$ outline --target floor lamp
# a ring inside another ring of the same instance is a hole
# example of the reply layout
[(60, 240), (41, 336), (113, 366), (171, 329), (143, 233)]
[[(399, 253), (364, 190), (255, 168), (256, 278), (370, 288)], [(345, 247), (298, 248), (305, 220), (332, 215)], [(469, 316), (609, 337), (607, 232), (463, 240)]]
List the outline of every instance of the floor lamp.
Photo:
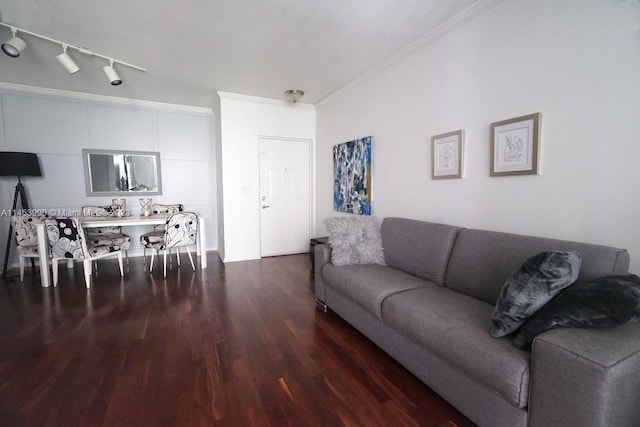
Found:
[[(16, 214), (18, 207), (18, 197), (20, 201), (21, 210), (29, 210), (28, 200), (26, 196), (25, 188), (21, 180), (21, 176), (40, 176), (42, 175), (37, 155), (35, 153), (13, 152), (0, 152), (0, 176), (17, 176), (18, 180), (15, 190), (11, 214)], [(9, 227), (9, 231), (4, 260), (3, 271), (3, 278), (6, 278), (8, 262), (13, 235), (11, 221)]]

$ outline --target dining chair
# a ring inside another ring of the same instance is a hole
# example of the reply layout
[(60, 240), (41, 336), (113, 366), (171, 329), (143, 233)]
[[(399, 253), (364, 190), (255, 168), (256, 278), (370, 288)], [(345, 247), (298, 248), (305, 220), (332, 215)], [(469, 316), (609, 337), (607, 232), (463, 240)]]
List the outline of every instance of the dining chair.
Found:
[(68, 218), (56, 218), (44, 220), (52, 258), (53, 284), (57, 287), (58, 277), (58, 260), (82, 260), (83, 264), (86, 287), (90, 289), (90, 283), (92, 272), (92, 262), (96, 260), (110, 256), (117, 256), (121, 276), (124, 276), (123, 269), (122, 250), (119, 246), (106, 244), (107, 245), (93, 244), (87, 241), (79, 219), (75, 217)]
[[(153, 231), (140, 235), (140, 244), (143, 248), (143, 269), (146, 269), (146, 250), (153, 247), (153, 244), (161, 242), (164, 237), (164, 232), (166, 224), (153, 225)], [(154, 215), (167, 214), (173, 214), (183, 212), (184, 208), (182, 204), (152, 204), (152, 211)]]
[(198, 218), (196, 214), (191, 212), (179, 212), (171, 215), (167, 220), (162, 240), (154, 243), (149, 244), (151, 248), (155, 249), (151, 256), (150, 267), (150, 272), (152, 271), (155, 254), (162, 250), (164, 263), (164, 277), (166, 277), (167, 263), (167, 250), (176, 249), (177, 264), (180, 268), (180, 253), (179, 248), (185, 247), (193, 269), (195, 272), (195, 265), (189, 247), (195, 245), (197, 240), (198, 224)]
[(25, 260), (27, 258), (39, 258), (37, 231), (37, 225), (42, 224), (45, 217), (43, 216), (29, 215), (11, 215), (11, 220), (18, 251), (19, 258), (20, 280), (22, 282), (24, 278)]
[[(87, 239), (94, 245), (106, 245), (119, 246), (125, 253), (127, 265), (129, 265), (128, 251), (131, 247), (131, 239), (129, 235), (122, 233), (121, 227), (117, 226), (106, 226), (104, 227), (92, 227), (85, 230)], [(86, 205), (82, 207), (82, 215), (86, 217), (103, 217), (114, 216), (113, 210), (111, 206), (104, 206)]]

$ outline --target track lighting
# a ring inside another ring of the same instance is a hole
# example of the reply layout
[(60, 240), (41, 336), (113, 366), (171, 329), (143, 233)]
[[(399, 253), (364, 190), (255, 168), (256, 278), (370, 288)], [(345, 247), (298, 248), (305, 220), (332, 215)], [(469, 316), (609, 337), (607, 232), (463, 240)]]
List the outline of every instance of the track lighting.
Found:
[(58, 60), (69, 73), (72, 74), (80, 70), (79, 66), (75, 62), (67, 53), (67, 46), (63, 44), (63, 53), (56, 56)]
[(27, 46), (25, 42), (21, 38), (17, 37), (17, 32), (16, 28), (10, 27), (12, 32), (12, 38), (7, 41), (8, 42), (3, 43), (1, 47), (3, 52), (7, 55), (14, 58), (20, 56), (21, 52), (25, 50)]
[(11, 29), (13, 37), (1, 45), (2, 50), (6, 55), (16, 58), (20, 56), (21, 52), (25, 50), (27, 46), (25, 42), (17, 36), (18, 31), (59, 45), (63, 48), (63, 53), (56, 56), (58, 60), (71, 75), (80, 70), (80, 68), (66, 51), (69, 49), (73, 49), (80, 53), (89, 56), (96, 56), (109, 61), (109, 65), (102, 68), (110, 83), (115, 86), (122, 84), (122, 80), (119, 76), (114, 67), (115, 63), (145, 72), (147, 69), (109, 57), (102, 55), (87, 48), (76, 46), (36, 33), (1, 22), (0, 25)]
[(110, 65), (103, 67), (103, 70), (109, 81), (110, 81), (111, 85), (118, 85), (122, 84), (122, 81), (119, 76), (115, 70), (113, 66), (113, 61), (110, 61)]

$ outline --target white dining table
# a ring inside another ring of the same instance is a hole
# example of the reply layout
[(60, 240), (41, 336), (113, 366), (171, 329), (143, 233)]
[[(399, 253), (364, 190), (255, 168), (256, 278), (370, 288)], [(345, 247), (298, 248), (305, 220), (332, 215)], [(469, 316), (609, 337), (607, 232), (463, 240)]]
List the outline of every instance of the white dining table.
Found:
[[(149, 226), (165, 224), (169, 215), (165, 214), (157, 214), (149, 216), (133, 216), (118, 217), (114, 216), (106, 217), (79, 217), (82, 228), (90, 228), (114, 226), (124, 227), (133, 226)], [(46, 232), (44, 224), (37, 224), (38, 249), (39, 254), (41, 283), (42, 287), (50, 287), (49, 264), (49, 251)], [(205, 236), (205, 221), (202, 216), (198, 216), (197, 251), (197, 255), (200, 256), (200, 264), (202, 270), (207, 268)]]

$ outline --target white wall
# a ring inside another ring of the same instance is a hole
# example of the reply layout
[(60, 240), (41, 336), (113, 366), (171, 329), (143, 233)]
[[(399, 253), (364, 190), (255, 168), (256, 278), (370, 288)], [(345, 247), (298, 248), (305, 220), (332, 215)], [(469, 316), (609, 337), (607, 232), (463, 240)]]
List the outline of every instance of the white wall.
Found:
[[(223, 199), (222, 158), (222, 153), (221, 142), (214, 145), (216, 150), (215, 154), (216, 162), (215, 166), (216, 170), (216, 181), (217, 203), (216, 211), (217, 219), (217, 230), (216, 234), (217, 238), (217, 250), (221, 259), (224, 259), (225, 255), (224, 238), (224, 212)], [(211, 103), (215, 118), (217, 118), (215, 129), (215, 141), (221, 141), (221, 103), (219, 94), (214, 92), (212, 101)]]
[[(434, 41), (420, 47), (395, 62), (351, 84), (317, 105), (317, 222), (334, 213), (332, 209), (332, 145), (368, 135), (374, 135), (374, 213), (378, 216), (401, 216), (466, 226), (605, 244), (629, 249), (632, 259), (631, 271), (640, 272), (640, 166), (640, 141), (640, 2), (628, 0), (508, 0), (500, 3), (469, 22)], [(489, 177), (490, 123), (535, 112), (542, 112), (541, 169), (539, 176)], [(465, 179), (435, 181), (430, 179), (430, 136), (463, 128), (466, 132)]]
[[(85, 204), (110, 205), (112, 200), (107, 197), (86, 197), (81, 150), (85, 148), (160, 152), (163, 195), (151, 196), (154, 203), (183, 203), (186, 209), (204, 215), (206, 222), (206, 245), (209, 250), (217, 249), (217, 204), (215, 143), (213, 114), (211, 109), (94, 96), (90, 95), (0, 84), (0, 151), (37, 152), (44, 177), (25, 177), (24, 181), (32, 208), (55, 209), (78, 209)], [(11, 177), (0, 179), (1, 187), (0, 208), (10, 210), (16, 179)], [(129, 254), (134, 256), (143, 253), (138, 247), (139, 235), (149, 230), (131, 227), (124, 231), (132, 237), (132, 250)], [(2, 260), (4, 256), (9, 216), (0, 217), (0, 236)], [(140, 210), (139, 197), (125, 197), (129, 208), (135, 216)], [(14, 248), (12, 258), (16, 260)]]
[(220, 238), (224, 246), (224, 262), (254, 259), (260, 258), (259, 148), (259, 136), (298, 138), (312, 140), (315, 148), (315, 107), (300, 103), (294, 104), (282, 101), (219, 92), (221, 117), (221, 162), (222, 166), (224, 225)]

